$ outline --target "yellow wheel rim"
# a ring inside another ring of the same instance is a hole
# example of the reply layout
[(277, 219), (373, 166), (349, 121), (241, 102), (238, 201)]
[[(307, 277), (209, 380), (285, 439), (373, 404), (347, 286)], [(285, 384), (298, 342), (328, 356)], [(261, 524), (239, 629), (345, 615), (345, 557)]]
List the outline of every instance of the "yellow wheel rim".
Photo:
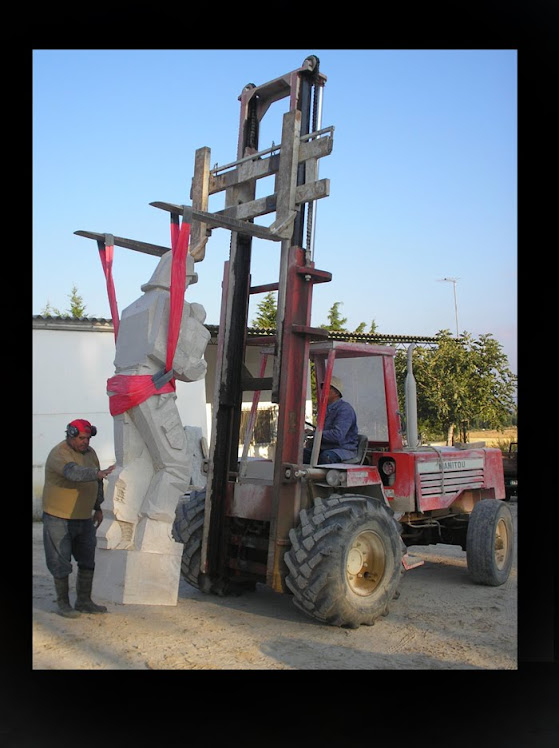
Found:
[(355, 537), (348, 551), (346, 561), (346, 578), (349, 586), (354, 593), (361, 596), (367, 596), (373, 593), (384, 576), (386, 564), (386, 553), (382, 539), (377, 533), (370, 531), (362, 531)]
[(497, 524), (495, 535), (495, 561), (496, 565), (499, 570), (503, 569), (506, 563), (509, 551), (510, 539), (507, 524), (504, 519), (500, 519)]

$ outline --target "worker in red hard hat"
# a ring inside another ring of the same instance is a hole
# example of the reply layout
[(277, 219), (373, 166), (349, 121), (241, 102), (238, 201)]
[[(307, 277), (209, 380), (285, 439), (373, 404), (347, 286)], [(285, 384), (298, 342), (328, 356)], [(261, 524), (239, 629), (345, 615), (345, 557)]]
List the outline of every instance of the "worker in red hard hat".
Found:
[[(341, 379), (332, 375), (329, 391), (325, 418), (319, 455), (317, 464), (328, 464), (342, 462), (356, 457), (358, 445), (358, 430), (356, 413), (350, 403), (343, 399), (343, 385)], [(311, 446), (305, 446), (303, 456), (303, 463), (310, 463), (312, 451)], [(314, 434), (314, 429), (304, 429), (308, 437)]]
[[(59, 615), (70, 618), (76, 618), (82, 613), (102, 613), (107, 611), (105, 606), (95, 604), (91, 599), (91, 593), (95, 563), (96, 529), (102, 521), (103, 481), (114, 469), (114, 465), (102, 470), (96, 452), (90, 445), (90, 438), (96, 435), (97, 429), (88, 421), (82, 418), (71, 421), (66, 427), (66, 438), (50, 451), (45, 464), (45, 479), (43, 491), (43, 539), (47, 566), (54, 579)], [(76, 586), (77, 595), (74, 609), (69, 602), (69, 576), (72, 571), (72, 556), (77, 563), (78, 571)]]

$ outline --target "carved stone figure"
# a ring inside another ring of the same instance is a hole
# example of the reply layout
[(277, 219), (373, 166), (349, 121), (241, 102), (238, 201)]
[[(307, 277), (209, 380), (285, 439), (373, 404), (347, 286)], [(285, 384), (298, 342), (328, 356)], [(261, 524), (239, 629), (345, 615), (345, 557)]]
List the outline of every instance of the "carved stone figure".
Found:
[[(122, 312), (116, 345), (115, 368), (116, 376), (108, 380), (108, 392), (113, 405), (119, 397), (124, 411), (115, 415), (113, 407), (116, 468), (109, 478), (104, 507), (104, 518), (97, 535), (99, 549), (129, 550), (176, 554), (183, 547), (172, 539), (172, 526), (179, 497), (187, 491), (191, 481), (192, 455), (176, 404), (174, 388), (167, 384), (158, 389), (152, 377), (165, 371), (169, 317), (172, 251), (162, 256), (150, 280), (140, 287), (144, 294)], [(185, 382), (197, 381), (205, 376), (208, 367), (203, 355), (211, 335), (203, 324), (206, 314), (202, 305), (184, 301), (180, 331), (173, 360), (172, 377)], [(192, 257), (188, 254), (186, 266), (186, 287), (197, 280)], [(138, 393), (145, 386), (150, 395), (137, 405)]]

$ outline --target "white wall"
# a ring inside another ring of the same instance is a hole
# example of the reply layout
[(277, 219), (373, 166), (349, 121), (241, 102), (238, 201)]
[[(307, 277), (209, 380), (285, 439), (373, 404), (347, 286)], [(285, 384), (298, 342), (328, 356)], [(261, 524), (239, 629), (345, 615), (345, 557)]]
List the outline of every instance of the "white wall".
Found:
[[(33, 330), (32, 378), (33, 416), (32, 456), (33, 517), (40, 516), (45, 461), (52, 447), (65, 438), (66, 425), (75, 418), (84, 418), (96, 426), (98, 431), (91, 443), (98, 455), (102, 468), (114, 463), (113, 419), (109, 411), (109, 401), (106, 391), (106, 382), (114, 373), (115, 340), (113, 332), (101, 329), (63, 330), (41, 328)], [(201, 427), (203, 435), (208, 438), (209, 407), (206, 403), (206, 383), (202, 381), (190, 383), (177, 382), (177, 404), (183, 424)]]

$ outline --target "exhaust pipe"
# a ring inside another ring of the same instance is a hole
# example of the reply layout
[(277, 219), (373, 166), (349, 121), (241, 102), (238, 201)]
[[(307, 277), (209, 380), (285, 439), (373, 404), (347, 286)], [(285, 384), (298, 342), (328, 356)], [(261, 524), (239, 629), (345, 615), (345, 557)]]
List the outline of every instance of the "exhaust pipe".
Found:
[(407, 354), (407, 371), (405, 383), (405, 400), (406, 426), (407, 446), (411, 448), (415, 448), (419, 446), (418, 435), (417, 412), (417, 396), (415, 379), (413, 374), (412, 359), (413, 349), (417, 346), (413, 343), (408, 347)]

